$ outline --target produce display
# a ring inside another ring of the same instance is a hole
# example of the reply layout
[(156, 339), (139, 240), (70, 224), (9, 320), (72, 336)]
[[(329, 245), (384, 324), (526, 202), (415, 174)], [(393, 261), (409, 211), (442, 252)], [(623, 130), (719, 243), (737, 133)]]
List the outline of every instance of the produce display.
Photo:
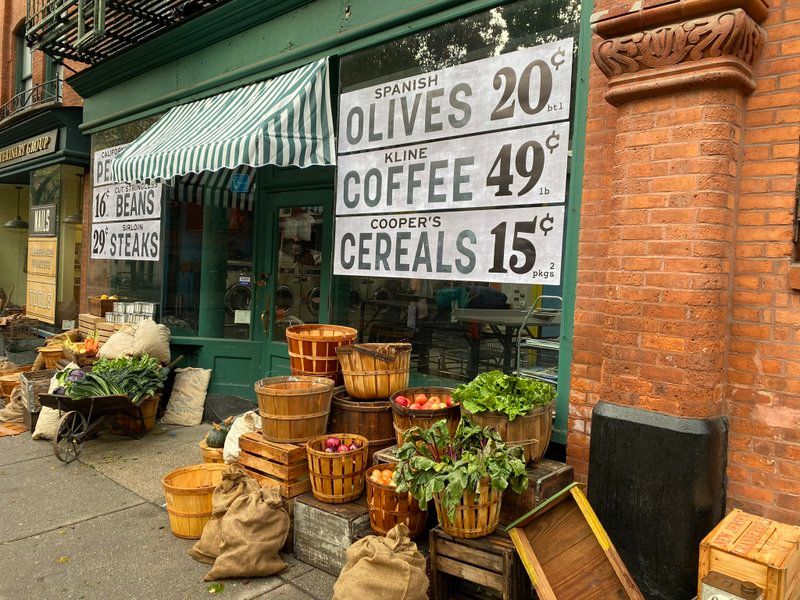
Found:
[(417, 393), (411, 398), (402, 395), (394, 396), (394, 402), (399, 405), (414, 410), (437, 410), (447, 408), (457, 404), (450, 395), (443, 394), (441, 395), (427, 395), (424, 393)]
[(87, 357), (95, 356), (98, 352), (100, 347), (96, 332), (81, 342), (74, 342), (68, 339), (63, 342), (63, 348), (74, 355), (84, 355)]
[(478, 413), (488, 411), (504, 413), (512, 421), (518, 416), (527, 414), (534, 408), (547, 405), (555, 399), (556, 391), (554, 387), (544, 382), (505, 374), (497, 370), (480, 374), (469, 383), (459, 385), (453, 393), (453, 400), (459, 403), (470, 413)]
[(332, 436), (325, 441), (324, 451), (327, 453), (344, 453), (358, 450), (363, 446), (359, 441), (355, 440), (348, 445), (344, 443), (340, 438)]
[(393, 481), (394, 471), (389, 468), (383, 469), (376, 469), (371, 472), (370, 476), (370, 480), (377, 484), (392, 487), (397, 487), (397, 484)]
[(103, 396), (127, 395), (133, 404), (138, 405), (141, 399), (155, 394), (163, 388), (169, 370), (163, 367), (158, 360), (144, 354), (136, 357), (121, 357), (111, 360), (103, 358), (98, 360), (91, 369), (65, 368), (55, 375), (60, 386), (54, 390), (55, 394), (68, 396), (74, 399)]
[(462, 418), (454, 436), (449, 433), (446, 420), (437, 421), (430, 429), (413, 427), (404, 433), (404, 443), (396, 454), (399, 461), (394, 479), (399, 492), (409, 491), (423, 506), (438, 494), (449, 518), (453, 518), (465, 492), (479, 494), (482, 481), (489, 479), (491, 489), (502, 491), (510, 486), (514, 492), (520, 493), (528, 487), (528, 480), (521, 448), (508, 448), (495, 430), (474, 425), (469, 420)]

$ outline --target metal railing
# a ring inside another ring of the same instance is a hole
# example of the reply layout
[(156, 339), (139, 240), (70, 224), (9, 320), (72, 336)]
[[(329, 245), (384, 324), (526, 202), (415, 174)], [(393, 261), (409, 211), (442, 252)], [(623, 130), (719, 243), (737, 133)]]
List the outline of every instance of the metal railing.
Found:
[(57, 78), (35, 85), (29, 89), (23, 90), (14, 95), (11, 99), (0, 107), (0, 121), (5, 119), (23, 110), (29, 109), (42, 104), (54, 104), (62, 102), (62, 97), (63, 79)]

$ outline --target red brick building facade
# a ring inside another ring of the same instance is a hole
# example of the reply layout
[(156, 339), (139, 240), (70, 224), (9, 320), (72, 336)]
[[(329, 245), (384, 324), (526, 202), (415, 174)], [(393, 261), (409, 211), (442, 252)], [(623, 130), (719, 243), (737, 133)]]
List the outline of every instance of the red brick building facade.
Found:
[(793, 227), (798, 181), (798, 140), (800, 136), (800, 4), (795, 0), (776, 0), (768, 6), (760, 0), (681, 0), (628, 4), (604, 0), (595, 7), (576, 304), (568, 456), (581, 479), (587, 479), (592, 410), (599, 400), (685, 417), (728, 417), (728, 509), (736, 507), (791, 523), (800, 523), (800, 265), (794, 263)]

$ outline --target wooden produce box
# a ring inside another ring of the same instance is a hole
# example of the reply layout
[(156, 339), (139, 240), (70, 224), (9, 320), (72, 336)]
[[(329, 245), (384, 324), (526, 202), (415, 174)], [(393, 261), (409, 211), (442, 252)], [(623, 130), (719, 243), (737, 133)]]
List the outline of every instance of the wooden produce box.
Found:
[(90, 314), (104, 319), (106, 313), (113, 311), (113, 304), (116, 300), (106, 299), (102, 299), (99, 297), (89, 297), (88, 300)]
[(78, 326), (79, 332), (82, 338), (85, 339), (95, 334), (98, 322), (103, 321), (102, 317), (101, 317), (86, 313), (83, 313), (78, 315)]
[(120, 323), (112, 323), (101, 320), (96, 323), (99, 344), (101, 345), (107, 341), (109, 337), (122, 328), (124, 324)]
[(395, 455), (400, 446), (394, 445), (378, 451), (373, 454), (373, 465), (384, 464), (395, 464), (399, 462)]
[(504, 492), (501, 508), (500, 525), (506, 525), (527, 514), (543, 502), (573, 482), (574, 478), (573, 467), (564, 463), (547, 459), (542, 459), (535, 462), (529, 463), (526, 468), (529, 482), (528, 487), (523, 493), (517, 494), (509, 489)]
[(788, 525), (753, 515), (735, 509), (716, 526), (700, 544), (700, 553), (698, 587), (709, 572), (716, 572), (743, 581), (752, 582), (763, 591), (765, 600), (795, 600), (800, 598), (800, 527)]
[(601, 600), (615, 599), (645, 600), (639, 590), (577, 483), (573, 483), (507, 528), (511, 538), (540, 600)]
[(365, 534), (371, 533), (368, 507), (364, 495), (357, 502), (342, 504), (325, 504), (314, 498), (312, 493), (307, 493), (294, 499), (294, 554), (297, 559), (316, 567), (337, 577), (346, 561), (346, 551), (354, 542)]
[(517, 556), (513, 545), (509, 537), (501, 532), (475, 539), (461, 539), (450, 536), (437, 527), (431, 530), (429, 537), (429, 545), (431, 570), (430, 577), (433, 600), (445, 600), (452, 597), (453, 589), (459, 589), (460, 594), (469, 595), (469, 588), (479, 586), (483, 589), (482, 597), (487, 598), (491, 594), (506, 600), (528, 600), (534, 598), (531, 586), (521, 562)]
[(264, 439), (259, 432), (243, 434), (239, 439), (240, 452), (238, 461), (248, 473), (257, 479), (262, 486), (267, 485), (280, 487), (281, 495), (285, 498), (293, 498), (310, 490), (311, 484), (308, 473), (308, 461), (305, 447), (299, 445), (270, 442)]
[(20, 385), (23, 403), (29, 412), (38, 413), (41, 408), (39, 401), (39, 394), (47, 393), (49, 389), (50, 381), (57, 371), (54, 369), (46, 369), (42, 370), (23, 372), (20, 378)]

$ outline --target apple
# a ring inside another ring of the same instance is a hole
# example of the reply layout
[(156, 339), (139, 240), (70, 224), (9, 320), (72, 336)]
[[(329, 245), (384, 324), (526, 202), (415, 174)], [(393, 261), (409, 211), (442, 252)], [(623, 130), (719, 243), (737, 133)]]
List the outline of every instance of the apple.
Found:
[(399, 405), (400, 406), (407, 407), (409, 406), (411, 402), (410, 401), (407, 397), (403, 396), (397, 396), (395, 399), (395, 403)]
[(454, 405), (453, 404), (451, 397), (447, 396), (444, 400), (446, 407), (450, 407)]
[(424, 405), (428, 400), (427, 395), (423, 393), (419, 393), (414, 395), (414, 401), (419, 404)]
[(337, 452), (340, 453), (345, 453), (350, 451), (350, 447), (346, 445), (342, 444), (337, 448)]
[(326, 440), (325, 445), (325, 447), (328, 448), (336, 449), (341, 445), (341, 441), (336, 437), (330, 437)]
[(436, 404), (440, 403), (440, 399), (438, 396), (434, 395), (430, 396), (429, 396), (428, 400), (433, 403)]
[(414, 403), (409, 406), (409, 408), (412, 410), (419, 410), (423, 407), (420, 404)]

